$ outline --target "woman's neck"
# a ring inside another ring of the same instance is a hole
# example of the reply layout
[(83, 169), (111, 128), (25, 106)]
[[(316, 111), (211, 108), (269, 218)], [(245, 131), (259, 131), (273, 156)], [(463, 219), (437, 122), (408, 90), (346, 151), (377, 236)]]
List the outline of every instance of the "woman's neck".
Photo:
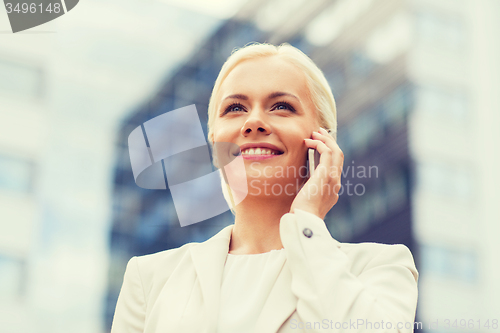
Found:
[(232, 230), (229, 253), (234, 254), (254, 254), (263, 253), (283, 248), (281, 241), (279, 229), (280, 220), (283, 215), (289, 212), (293, 197), (278, 198), (276, 197), (253, 197), (249, 196), (234, 208), (236, 213), (234, 226)]

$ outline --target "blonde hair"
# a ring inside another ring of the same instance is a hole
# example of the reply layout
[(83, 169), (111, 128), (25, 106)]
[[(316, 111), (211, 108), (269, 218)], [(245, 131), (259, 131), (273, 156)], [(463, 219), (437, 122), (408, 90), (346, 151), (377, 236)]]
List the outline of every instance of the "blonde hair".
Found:
[[(287, 61), (302, 70), (306, 77), (306, 83), (308, 90), (308, 94), (316, 109), (316, 113), (320, 126), (331, 131), (331, 135), (336, 139), (337, 129), (337, 120), (335, 100), (330, 87), (323, 73), (317, 66), (308, 56), (298, 49), (286, 43), (277, 46), (266, 43), (252, 43), (236, 50), (235, 48), (222, 67), (216, 80), (210, 99), (208, 109), (208, 140), (213, 149), (214, 134), (213, 127), (219, 105), (218, 96), (220, 91), (220, 87), (231, 71), (239, 64), (245, 60), (275, 56)], [(221, 175), (221, 183), (224, 197), (228, 203), (232, 213), (235, 214), (234, 208), (235, 206), (234, 199), (229, 186), (225, 181), (220, 169)]]

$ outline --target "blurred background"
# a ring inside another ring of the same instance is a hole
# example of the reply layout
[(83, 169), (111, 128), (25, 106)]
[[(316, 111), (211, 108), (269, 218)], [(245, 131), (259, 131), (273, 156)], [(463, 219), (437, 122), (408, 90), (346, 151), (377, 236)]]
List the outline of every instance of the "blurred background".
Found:
[[(474, 320), (467, 332), (487, 332), (500, 329), (492, 323), (500, 318), (500, 242), (499, 146), (500, 140), (500, 0), (264, 0), (85, 0), (63, 17), (32, 29), (12, 35), (6, 11), (0, 9), (0, 332), (5, 333), (109, 332), (126, 264), (131, 257), (173, 248), (189, 242), (206, 240), (234, 220), (230, 211), (205, 222), (181, 228), (169, 192), (140, 189), (134, 183), (126, 141), (131, 131), (154, 116), (195, 103), (206, 134), (208, 99), (218, 71), (233, 49), (253, 41), (292, 44), (308, 54), (324, 72), (336, 98), (338, 110), (338, 142), (345, 155), (343, 184), (358, 185), (356, 194), (344, 192), (325, 220), (332, 235), (343, 243), (369, 241), (406, 244), (412, 251), (420, 274), (417, 318), (428, 332), (428, 324), (439, 321), (437, 332), (460, 331), (460, 320)], [(457, 320), (458, 328), (444, 329), (444, 319)], [(372, 166), (372, 174), (360, 175), (357, 171)]]

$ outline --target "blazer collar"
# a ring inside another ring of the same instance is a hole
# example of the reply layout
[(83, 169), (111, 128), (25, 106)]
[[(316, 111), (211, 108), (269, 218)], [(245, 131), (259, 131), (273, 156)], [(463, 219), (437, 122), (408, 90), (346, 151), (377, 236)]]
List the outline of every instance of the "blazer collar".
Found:
[[(216, 332), (220, 303), (220, 290), (222, 282), (222, 276), (231, 238), (231, 233), (234, 225), (229, 225), (211, 238), (190, 248), (192, 260), (199, 280), (202, 293), (206, 306), (206, 318), (204, 327), (207, 328), (206, 332)], [(285, 260), (278, 277), (262, 309), (262, 311), (257, 321), (255, 331), (260, 333), (277, 332), (281, 326), (296, 309), (297, 298), (291, 292), (291, 285), (292, 275)]]
[(223, 229), (211, 238), (204, 242), (200, 243), (195, 246), (190, 247), (191, 257), (199, 280), (200, 286), (206, 307), (206, 317), (204, 322), (207, 329), (206, 332), (215, 332), (219, 313), (220, 293), (220, 289), (222, 281), (222, 275), (225, 263), (229, 250), (229, 246), (233, 225), (229, 225)]

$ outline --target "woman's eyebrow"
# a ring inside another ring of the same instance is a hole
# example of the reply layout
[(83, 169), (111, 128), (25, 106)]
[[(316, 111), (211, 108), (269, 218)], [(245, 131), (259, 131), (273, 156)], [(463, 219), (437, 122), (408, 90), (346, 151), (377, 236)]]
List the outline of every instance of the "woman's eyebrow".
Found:
[(299, 98), (292, 94), (284, 92), (274, 92), (267, 96), (268, 99), (278, 98), (277, 97), (287, 96), (292, 97), (300, 101)]
[(231, 95), (224, 98), (224, 100), (229, 99), (237, 99), (248, 100), (248, 97), (246, 95), (240, 94), (233, 94), (235, 95)]
[[(294, 98), (300, 101), (299, 98), (292, 94), (284, 92), (273, 92), (267, 96), (267, 99), (273, 99), (278, 97), (287, 96)], [(247, 100), (249, 99), (248, 96), (247, 96), (243, 94), (234, 94), (224, 98), (224, 100), (229, 99), (236, 99)]]

